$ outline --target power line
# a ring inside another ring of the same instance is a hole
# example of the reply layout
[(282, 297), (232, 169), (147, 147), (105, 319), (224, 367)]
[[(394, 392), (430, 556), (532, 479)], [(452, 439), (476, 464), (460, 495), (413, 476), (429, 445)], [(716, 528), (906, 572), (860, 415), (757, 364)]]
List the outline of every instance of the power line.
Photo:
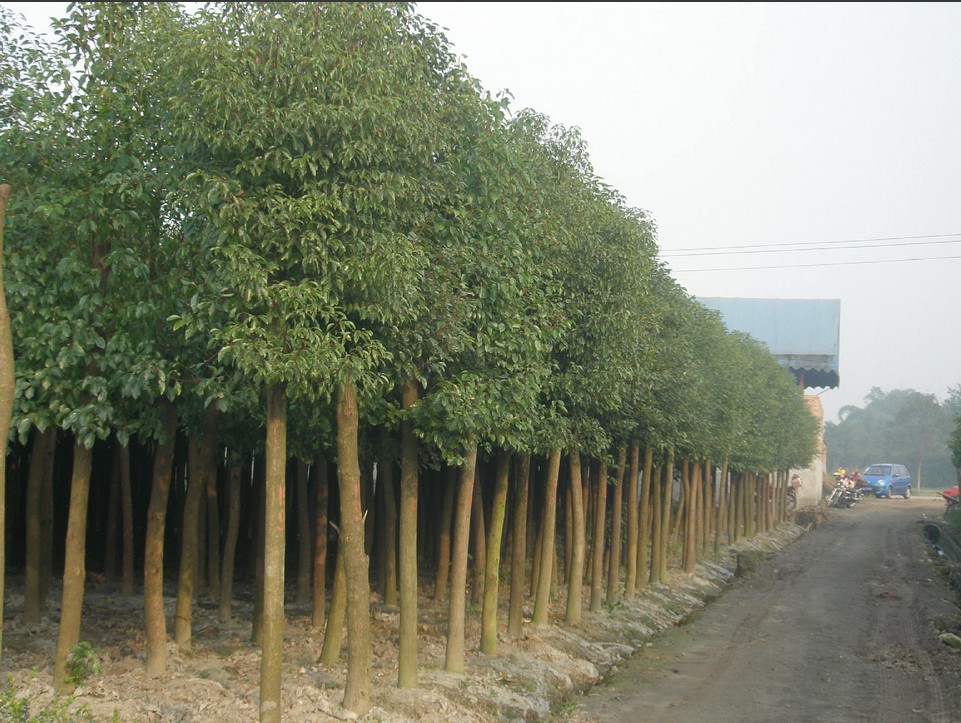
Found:
[(717, 247), (689, 247), (676, 249), (669, 253), (692, 251), (696, 252), (701, 251), (707, 252), (740, 249), (776, 248), (790, 246), (803, 246), (848, 244), (891, 241), (909, 241), (914, 240), (947, 238), (961, 236), (961, 233), (953, 233), (949, 234), (939, 234), (893, 237), (885, 237), (861, 239), (848, 239), (831, 241), (801, 242), (738, 245)]
[(814, 263), (808, 264), (796, 264), (761, 266), (694, 269), (671, 269), (675, 273), (685, 273), (731, 271), (763, 270), (774, 269), (794, 269), (816, 267), (859, 265), (886, 263), (892, 263), (926, 261), (953, 260), (961, 259), (961, 256), (946, 256), (942, 257), (925, 257), (898, 259), (859, 261)]
[(661, 257), (666, 258), (672, 257), (681, 258), (726, 255), (760, 254), (767, 253), (784, 253), (822, 251), (832, 251), (850, 249), (890, 248), (908, 246), (916, 246), (950, 244), (961, 243), (961, 238), (946, 240), (922, 241), (907, 241), (902, 243), (874, 244), (859, 246), (812, 246), (805, 248), (793, 248), (789, 249), (775, 248), (759, 248), (747, 250), (716, 250), (708, 252), (690, 253), (669, 253), (661, 254)]

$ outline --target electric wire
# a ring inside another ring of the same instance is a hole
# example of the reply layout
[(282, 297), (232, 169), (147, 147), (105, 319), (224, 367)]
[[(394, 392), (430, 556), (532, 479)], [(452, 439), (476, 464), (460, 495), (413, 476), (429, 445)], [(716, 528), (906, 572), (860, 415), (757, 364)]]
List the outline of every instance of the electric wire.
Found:
[(688, 273), (730, 271), (771, 270), (778, 269), (798, 269), (803, 268), (860, 265), (891, 263), (929, 261), (958, 260), (961, 256), (942, 256), (940, 257), (921, 257), (897, 259), (868, 260), (860, 261), (829, 262), (802, 264), (792, 264), (742, 267), (725, 267), (697, 269), (671, 269), (675, 273)]

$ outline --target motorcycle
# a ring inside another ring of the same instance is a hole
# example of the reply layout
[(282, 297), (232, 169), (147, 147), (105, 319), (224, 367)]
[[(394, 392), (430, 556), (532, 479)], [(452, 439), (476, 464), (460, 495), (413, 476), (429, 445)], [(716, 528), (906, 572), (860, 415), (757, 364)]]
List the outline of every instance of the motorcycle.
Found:
[(838, 480), (828, 500), (828, 507), (849, 508), (854, 506), (863, 499), (863, 487), (858, 486), (855, 479), (847, 475), (842, 475)]

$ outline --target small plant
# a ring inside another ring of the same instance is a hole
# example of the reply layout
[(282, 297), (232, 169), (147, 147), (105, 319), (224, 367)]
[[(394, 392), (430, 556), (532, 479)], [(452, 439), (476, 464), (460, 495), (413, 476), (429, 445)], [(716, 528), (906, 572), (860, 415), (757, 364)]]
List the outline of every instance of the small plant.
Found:
[(99, 656), (102, 651), (96, 648), (87, 642), (81, 641), (71, 649), (67, 662), (72, 682), (78, 685), (91, 676), (99, 675), (101, 671)]
[[(31, 714), (28, 700), (17, 695), (16, 683), (14, 677), (8, 674), (8, 686), (0, 691), (0, 721), (11, 721), (15, 723), (75, 723), (79, 721), (88, 721), (92, 723), (93, 718), (85, 704), (77, 709), (71, 711), (70, 707), (74, 701), (73, 697), (62, 698), (53, 702), (52, 707), (39, 710), (35, 714)], [(115, 710), (115, 720), (119, 720)]]
[(27, 701), (18, 697), (15, 685), (15, 681), (12, 675), (8, 675), (8, 682), (7, 687), (0, 692), (0, 720), (9, 721), (25, 722), (29, 721), (29, 709)]

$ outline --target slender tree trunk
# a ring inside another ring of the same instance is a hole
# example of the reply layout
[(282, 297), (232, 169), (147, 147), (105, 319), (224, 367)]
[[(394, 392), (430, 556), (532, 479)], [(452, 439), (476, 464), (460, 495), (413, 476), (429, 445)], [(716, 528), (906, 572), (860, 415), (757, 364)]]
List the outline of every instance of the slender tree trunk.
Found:
[(198, 562), (202, 548), (199, 542), (199, 529), (202, 521), (201, 506), (210, 478), (216, 474), (216, 452), (218, 440), (218, 411), (212, 404), (204, 411), (200, 435), (193, 435), (188, 446), (188, 487), (184, 505), (182, 523), (179, 579), (175, 618), (175, 641), (183, 652), (191, 652), (192, 626), (192, 608), (195, 584), (198, 578)]
[(312, 626), (316, 628), (324, 627), (327, 579), (329, 486), (327, 459), (320, 455), (316, 455), (311, 468), (315, 489), (315, 509), (313, 569)]
[(471, 596), (471, 603), (475, 606), (479, 605), (483, 599), (484, 581), (484, 576), (486, 568), (486, 525), (482, 489), (482, 484), (476, 478), (473, 487), (473, 498), (471, 506), (471, 520), (470, 525), (473, 554)]
[(161, 437), (156, 444), (153, 464), (151, 493), (147, 516), (144, 568), (144, 605), (146, 632), (146, 671), (149, 676), (159, 676), (166, 672), (166, 652), (167, 636), (163, 597), (163, 575), (164, 537), (167, 508), (171, 482), (177, 420), (175, 404), (162, 397), (158, 403), (160, 407)]
[(264, 619), (264, 593), (266, 518), (265, 514), (266, 504), (266, 462), (262, 456), (257, 459), (255, 466), (255, 476), (253, 486), (255, 502), (252, 514), (254, 518), (254, 541), (252, 553), (253, 563), (253, 604), (251, 634), (251, 641), (257, 645), (263, 645)]
[(121, 445), (119, 449), (120, 496), (122, 528), (121, 583), (121, 591), (124, 596), (132, 596), (135, 592), (134, 556), (134, 526), (130, 456), (130, 449), (128, 445)]
[(286, 390), (283, 384), (274, 384), (267, 388), (265, 457), (266, 473), (264, 556), (263, 595), (264, 604), (263, 631), (260, 677), (260, 722), (280, 723), (282, 710), (281, 703), (283, 643), (285, 625), (284, 608), (286, 520), (287, 404)]
[(92, 451), (77, 440), (74, 445), (73, 470), (65, 549), (64, 571), (59, 633), (54, 668), (54, 686), (58, 694), (63, 695), (72, 691), (75, 684), (67, 669), (67, 662), (71, 651), (79, 641), (85, 577), (86, 529), (92, 456)]
[(707, 552), (707, 545), (708, 535), (710, 531), (710, 525), (712, 506), (712, 465), (709, 459), (703, 463), (703, 469), (701, 477), (701, 489), (699, 495), (700, 502), (699, 506), (698, 545), (702, 558)]
[[(417, 556), (418, 487), (418, 448), (413, 422), (406, 418), (401, 423), (401, 462), (399, 536), (398, 543), (400, 602), (398, 669), (398, 686), (402, 688), (416, 687), (418, 683), (417, 628), (418, 601)], [(415, 381), (407, 381), (402, 391), (402, 406), (408, 413), (417, 401), (418, 391)]]
[(533, 618), (533, 625), (546, 625), (549, 620), (550, 595), (555, 549), (555, 539), (558, 483), (561, 454), (559, 450), (552, 450), (549, 455), (542, 516), (542, 540), (541, 559), (538, 577)]
[(651, 445), (646, 443), (643, 464), (643, 468), (640, 485), (640, 508), (638, 520), (637, 570), (636, 577), (637, 589), (642, 590), (647, 586), (649, 575), (649, 545), (651, 534), (650, 518), (651, 514), (651, 500), (653, 453)]
[(447, 480), (444, 486), (444, 493), (438, 538), (437, 570), (435, 580), (434, 600), (438, 602), (443, 600), (447, 592), (451, 560), (451, 534), (454, 508), (457, 491), (457, 469), (453, 467), (447, 467)]
[(454, 531), (451, 566), (447, 642), (445, 661), (445, 670), (449, 672), (464, 673), (465, 624), (467, 575), (471, 512), (475, 482), (477, 447), (472, 445), (466, 452), (465, 460), (460, 469), (454, 518)]
[(667, 581), (670, 554), (668, 533), (671, 525), (671, 513), (673, 502), (674, 468), (674, 450), (669, 448), (665, 472), (665, 494), (663, 502), (661, 534), (662, 535), (661, 548), (662, 553), (660, 561), (660, 581)]
[(621, 446), (618, 451), (615, 474), (614, 493), (612, 500), (612, 514), (611, 537), (609, 561), (607, 599), (611, 603), (619, 598), (619, 578), (622, 540), (621, 527), (623, 503), (623, 484), (625, 473), (626, 456), (627, 452), (626, 447)]
[(297, 522), (298, 551), (297, 564), (298, 573), (296, 586), (295, 601), (298, 605), (306, 604), (310, 598), (311, 577), (313, 560), (312, 551), (312, 540), (310, 530), (310, 507), (308, 491), (308, 477), (309, 469), (306, 463), (299, 459), (296, 462), (296, 481), (295, 510)]
[(104, 537), (103, 573), (106, 580), (112, 583), (116, 582), (118, 575), (118, 532), (120, 525), (120, 492), (119, 455), (120, 443), (115, 441), (113, 445), (112, 466), (109, 480), (108, 497), (106, 516), (106, 527)]
[(738, 541), (742, 537), (744, 527), (745, 493), (744, 475), (736, 471), (732, 477), (732, 502), (733, 502), (731, 515), (732, 525), (732, 543)]
[(341, 543), (344, 549), (348, 609), (347, 622), (348, 668), (343, 705), (348, 710), (361, 715), (369, 711), (372, 655), (371, 648), (369, 563), (365, 550), (364, 524), (360, 494), (361, 478), (358, 449), (358, 409), (353, 380), (346, 380), (341, 386), (337, 404), (337, 427), (338, 475), (340, 495)]
[(715, 528), (714, 530), (713, 551), (715, 556), (720, 555), (720, 540), (724, 525), (727, 518), (727, 510), (729, 498), (727, 492), (727, 459), (725, 458), (722, 464), (718, 487)]
[(218, 433), (218, 443), (215, 443), (210, 451), (210, 468), (207, 473), (205, 496), (205, 504), (207, 516), (207, 563), (206, 567), (209, 599), (216, 601), (220, 600), (221, 576), (220, 545), (221, 541), (221, 527), (218, 494), (218, 454), (222, 449), (219, 445), (219, 430)]
[(528, 497), (530, 470), (530, 454), (526, 453), (519, 456), (516, 467), (516, 476), (515, 480), (516, 496), (512, 517), (511, 581), (508, 620), (508, 633), (516, 639), (523, 635), (523, 610), (527, 557), (527, 537)]
[[(48, 470), (43, 476), (40, 496), (41, 500), (40, 523), (39, 566), (39, 577), (40, 599), (45, 602), (48, 597), (50, 583), (53, 578), (52, 565), (54, 550), (54, 515), (55, 509), (54, 486), (55, 450), (51, 457)], [(61, 443), (58, 439), (55, 446)]]
[(625, 597), (629, 599), (633, 598), (636, 590), (637, 570), (638, 522), (639, 442), (636, 438), (631, 440), (627, 490), (627, 546), (625, 552), (626, 571), (625, 584)]
[(652, 584), (660, 582), (661, 566), (660, 562), (663, 554), (662, 541), (662, 494), (664, 485), (663, 478), (663, 469), (659, 466), (655, 466), (652, 471), (651, 483), (652, 503), (651, 560), (649, 574), (649, 580)]
[(689, 574), (694, 572), (697, 558), (697, 544), (698, 524), (700, 516), (699, 509), (699, 492), (701, 485), (701, 464), (691, 463), (689, 470), (689, 477), (687, 486), (689, 491), (688, 505), (685, 522), (685, 533), (683, 559), (683, 571)]
[(346, 572), (343, 546), (338, 535), (337, 552), (335, 562), (334, 579), (331, 594), (330, 606), (327, 617), (323, 644), (319, 661), (324, 664), (331, 665), (339, 661), (343, 641), (344, 623), (346, 618), (347, 600), (347, 587)]
[(237, 456), (232, 454), (228, 472), (228, 495), (227, 526), (224, 544), (224, 552), (221, 565), (218, 613), (218, 618), (221, 623), (226, 623), (230, 619), (236, 550), (239, 532), (241, 505), (241, 461)]
[(563, 499), (564, 535), (563, 533), (564, 553), (563, 575), (560, 574), (562, 570), (555, 568), (558, 573), (554, 575), (555, 579), (560, 578), (566, 585), (570, 572), (573, 553), (573, 526), (572, 505), (571, 496), (572, 492), (571, 485), (567, 484), (562, 487), (562, 492), (559, 496), (559, 501)]
[(44, 478), (52, 478), (57, 436), (57, 427), (49, 427), (42, 432), (34, 431), (26, 495), (26, 547), (25, 570), (25, 591), (23, 615), (24, 622), (28, 624), (39, 624), (46, 606), (41, 577), (42, 573), (42, 544), (49, 541), (44, 539), (41, 533), (41, 515), (43, 503)]
[[(11, 322), (6, 300), (3, 282), (4, 256), (4, 230), (6, 207), (11, 188), (10, 184), (0, 184), (0, 443), (3, 453), (0, 457), (0, 540), (6, 541), (6, 462), (9, 434), (12, 418), (15, 390), (14, 353), (12, 339)], [(5, 545), (0, 543), (0, 623), (3, 619), (4, 581), (6, 569), (5, 564)], [(2, 650), (2, 623), (0, 625), (0, 650)]]
[(511, 459), (508, 452), (500, 452), (497, 458), (495, 473), (495, 487), (491, 510), (491, 517), (487, 532), (486, 547), (486, 561), (480, 649), (483, 654), (492, 655), (496, 652), (497, 642), (497, 616), (499, 585), (499, 576), (503, 530), (506, 513), (508, 485)]
[(576, 625), (580, 623), (582, 610), (582, 597), (585, 561), (586, 534), (582, 484), (582, 469), (580, 453), (572, 450), (569, 456), (572, 511), (573, 545), (571, 568), (568, 578), (568, 591), (566, 611), (566, 622), (571, 625)]
[(680, 494), (678, 503), (677, 512), (674, 518), (671, 530), (671, 540), (676, 542), (681, 524), (685, 519), (689, 496), (690, 474), (689, 460), (683, 459), (681, 463), (681, 479)]
[(193, 433), (188, 441), (188, 485), (183, 505), (178, 590), (174, 623), (174, 640), (183, 654), (191, 652), (191, 614), (194, 585), (196, 577), (196, 565), (198, 546), (198, 520), (203, 478), (199, 435)]
[(398, 522), (396, 485), (393, 464), (386, 456), (378, 470), (379, 486), (383, 492), (383, 519), (380, 528), (381, 535), (384, 539), (382, 568), (384, 573), (382, 581), (384, 604), (392, 606), (398, 606), (398, 573), (397, 558), (398, 532), (397, 528)]
[(601, 609), (603, 598), (603, 573), (606, 514), (607, 484), (608, 469), (606, 461), (600, 460), (596, 488), (596, 499), (594, 507), (594, 520), (591, 568), (590, 611), (596, 612)]

